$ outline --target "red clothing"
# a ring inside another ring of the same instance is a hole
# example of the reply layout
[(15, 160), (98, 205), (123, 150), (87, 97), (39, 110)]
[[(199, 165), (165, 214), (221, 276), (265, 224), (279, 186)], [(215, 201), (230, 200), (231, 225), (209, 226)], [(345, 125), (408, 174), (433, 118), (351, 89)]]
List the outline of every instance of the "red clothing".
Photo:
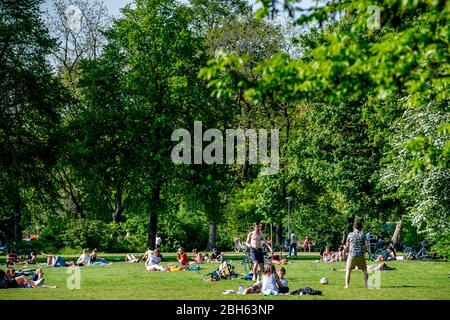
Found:
[(178, 262), (182, 265), (187, 265), (189, 264), (187, 254), (183, 252), (181, 255), (179, 252), (177, 258)]

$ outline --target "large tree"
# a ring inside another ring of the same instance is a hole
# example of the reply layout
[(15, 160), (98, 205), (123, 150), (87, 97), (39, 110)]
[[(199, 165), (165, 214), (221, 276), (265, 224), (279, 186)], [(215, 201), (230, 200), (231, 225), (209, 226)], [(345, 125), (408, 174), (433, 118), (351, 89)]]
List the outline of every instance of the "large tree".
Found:
[[(9, 214), (12, 222), (13, 237), (15, 241), (21, 240), (21, 221), (22, 213), (27, 204), (24, 197), (27, 189), (44, 190), (43, 194), (50, 195), (52, 189), (49, 185), (49, 169), (55, 162), (55, 155), (57, 140), (55, 136), (56, 128), (59, 122), (58, 110), (64, 102), (63, 90), (58, 81), (53, 78), (46, 57), (54, 46), (54, 42), (50, 38), (41, 18), (41, 13), (39, 7), (42, 1), (34, 0), (22, 0), (16, 1), (4, 0), (0, 5), (0, 85), (0, 185), (1, 199), (0, 206), (2, 215)], [(43, 200), (42, 192), (39, 201)]]

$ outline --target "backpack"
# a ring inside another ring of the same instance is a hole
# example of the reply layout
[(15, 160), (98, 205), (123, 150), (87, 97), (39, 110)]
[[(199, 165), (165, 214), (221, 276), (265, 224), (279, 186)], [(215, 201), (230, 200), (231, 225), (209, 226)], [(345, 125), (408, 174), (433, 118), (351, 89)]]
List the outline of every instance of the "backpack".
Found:
[(315, 290), (309, 287), (305, 287), (291, 292), (291, 295), (307, 295), (305, 294), (314, 295), (322, 295), (322, 292), (319, 290)]
[(219, 272), (222, 278), (227, 278), (231, 276), (232, 274), (232, 266), (228, 263), (225, 261), (224, 263), (223, 261), (219, 267)]

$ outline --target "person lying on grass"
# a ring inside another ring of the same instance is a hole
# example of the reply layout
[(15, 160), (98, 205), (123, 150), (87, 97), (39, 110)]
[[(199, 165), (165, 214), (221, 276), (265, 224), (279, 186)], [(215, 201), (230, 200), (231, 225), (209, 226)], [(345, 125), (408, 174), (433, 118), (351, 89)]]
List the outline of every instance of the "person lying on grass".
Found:
[(42, 269), (38, 268), (34, 273), (33, 271), (32, 279), (29, 279), (23, 275), (19, 276), (16, 275), (16, 271), (12, 268), (8, 268), (5, 274), (4, 270), (0, 270), (0, 289), (21, 288), (56, 288), (56, 286), (50, 286), (44, 285), (44, 279)]
[(140, 260), (136, 258), (133, 254), (127, 254), (125, 260), (125, 262), (134, 263), (139, 263), (140, 261)]
[(41, 255), (47, 257), (47, 266), (52, 267), (65, 267), (80, 266), (84, 266), (90, 263), (90, 259), (88, 250), (84, 249), (82, 254), (78, 260), (76, 261), (78, 262), (70, 261), (66, 262), (61, 256), (48, 254), (41, 252)]

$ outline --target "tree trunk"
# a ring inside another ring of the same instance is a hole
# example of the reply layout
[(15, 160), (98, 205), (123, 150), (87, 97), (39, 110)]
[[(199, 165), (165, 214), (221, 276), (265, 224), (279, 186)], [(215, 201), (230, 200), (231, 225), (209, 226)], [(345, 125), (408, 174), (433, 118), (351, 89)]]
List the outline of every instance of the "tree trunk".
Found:
[(21, 200), (20, 195), (18, 191), (16, 191), (14, 202), (14, 209), (12, 210), (14, 226), (14, 241), (16, 244), (20, 241), (22, 240), (22, 235), (20, 226), (21, 218)]
[(156, 236), (157, 231), (158, 215), (158, 210), (160, 206), (160, 190), (158, 187), (153, 193), (152, 199), (150, 199), (150, 203), (152, 207), (151, 207), (149, 215), (149, 228), (147, 240), (147, 246), (152, 250), (156, 249), (155, 248)]
[(401, 231), (402, 219), (399, 220), (401, 221), (396, 222), (396, 227), (393, 235), (391, 240), (392, 244), (396, 249), (399, 244), (400, 233)]
[(112, 214), (112, 219), (114, 223), (119, 223), (121, 220), (123, 211), (122, 200), (123, 188), (121, 183), (120, 182), (117, 184), (117, 188), (116, 193), (114, 199), (114, 210)]
[(280, 223), (278, 223), (276, 229), (276, 245), (278, 246), (283, 245), (283, 239), (282, 228), (282, 224)]
[(206, 250), (209, 251), (216, 247), (217, 233), (217, 225), (213, 223), (212, 222), (209, 226), (209, 235), (208, 244)]

